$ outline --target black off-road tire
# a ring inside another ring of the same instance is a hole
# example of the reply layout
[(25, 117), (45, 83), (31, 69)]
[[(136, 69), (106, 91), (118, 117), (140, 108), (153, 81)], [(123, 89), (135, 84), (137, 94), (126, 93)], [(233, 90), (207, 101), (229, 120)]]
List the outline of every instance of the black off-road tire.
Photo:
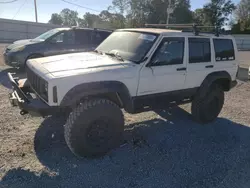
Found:
[(216, 84), (212, 84), (206, 93), (205, 96), (201, 97), (200, 93), (197, 93), (192, 102), (191, 111), (193, 117), (195, 121), (197, 121), (199, 123), (204, 124), (212, 122), (217, 118), (221, 111), (224, 104), (224, 92), (222, 88), (218, 85)]
[(120, 145), (122, 140), (122, 136), (124, 131), (124, 117), (122, 112), (118, 106), (110, 100), (104, 99), (90, 99), (80, 104), (73, 110), (68, 119), (66, 123), (64, 133), (66, 142), (71, 151), (77, 156), (82, 157), (98, 157), (103, 155), (112, 149)]

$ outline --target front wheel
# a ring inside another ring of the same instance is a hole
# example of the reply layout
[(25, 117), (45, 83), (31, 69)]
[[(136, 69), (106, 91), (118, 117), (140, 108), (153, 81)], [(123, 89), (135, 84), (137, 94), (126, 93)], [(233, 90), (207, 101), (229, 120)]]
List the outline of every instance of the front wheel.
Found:
[(205, 96), (206, 97), (200, 97), (199, 93), (197, 94), (192, 102), (191, 110), (192, 114), (192, 115), (197, 122), (204, 124), (209, 123), (213, 121), (217, 118), (221, 111), (224, 104), (224, 92), (220, 86), (216, 84), (213, 84), (208, 91)]
[(121, 142), (122, 136), (124, 129), (124, 120), (123, 113), (117, 105), (111, 101), (104, 99), (91, 99), (80, 104), (76, 107), (70, 115), (66, 123), (64, 132), (66, 142), (71, 151), (76, 155), (80, 157), (93, 157), (100, 156), (119, 145)]

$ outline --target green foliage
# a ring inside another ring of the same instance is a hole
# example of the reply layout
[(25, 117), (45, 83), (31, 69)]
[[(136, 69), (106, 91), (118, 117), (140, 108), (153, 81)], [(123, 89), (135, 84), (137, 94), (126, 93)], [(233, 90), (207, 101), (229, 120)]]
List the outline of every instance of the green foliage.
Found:
[(238, 23), (234, 24), (232, 27), (232, 32), (236, 34), (250, 34), (250, 1), (248, 0), (241, 0), (237, 7), (236, 13), (236, 17), (238, 21)]
[(106, 10), (102, 11), (99, 15), (99, 17), (101, 21), (106, 23), (106, 26), (108, 23), (110, 27), (113, 28), (117, 29), (120, 28), (124, 28), (125, 26), (125, 21), (126, 21), (124, 16), (122, 14), (114, 13), (110, 13), (109, 11)]
[(109, 11), (113, 11), (122, 15), (124, 15), (124, 14), (127, 10), (129, 7), (129, 2), (131, 1), (127, 0), (113, 0), (112, 3), (112, 4), (108, 9)]
[(250, 26), (249, 28), (250, 24), (250, 20), (245, 20), (247, 21), (237, 21), (239, 22), (233, 25), (231, 31), (232, 29), (232, 34), (250, 34)]
[(248, 0), (241, 0), (238, 6), (237, 7), (236, 13), (238, 20), (249, 20), (250, 18), (250, 1)]
[(205, 5), (204, 4), (203, 12), (204, 10), (205, 19), (204, 21), (210, 25), (214, 25), (220, 28), (225, 24), (225, 22), (229, 20), (228, 16), (233, 12), (236, 8), (234, 4), (231, 0), (211, 0), (211, 2), (210, 2)]
[(150, 1), (148, 0), (130, 0), (129, 5), (130, 8), (129, 9), (128, 13), (126, 17), (127, 21), (127, 27), (142, 27), (146, 23), (150, 16), (149, 13), (149, 5)]
[(200, 25), (206, 25), (206, 21), (204, 11), (204, 9), (200, 8), (202, 9), (196, 9), (193, 13), (193, 19), (194, 23), (196, 23)]
[(83, 16), (83, 20), (85, 20), (85, 26), (90, 27), (96, 27), (96, 25), (99, 21), (100, 23), (100, 17), (98, 15), (92, 14), (88, 12)]
[(61, 16), (59, 14), (55, 13), (51, 15), (51, 19), (49, 21), (50, 24), (61, 25), (62, 25), (63, 21)]
[(172, 20), (171, 23), (182, 24), (187, 23), (191, 23), (193, 22), (193, 18), (192, 11), (190, 9), (190, 0), (177, 0), (175, 4), (176, 4), (174, 11), (172, 15), (171, 20)]
[(76, 11), (71, 10), (67, 8), (65, 9), (63, 9), (60, 14), (61, 17), (63, 22), (62, 25), (69, 26), (75, 26), (77, 25), (78, 17), (78, 12)]
[[(215, 25), (219, 27), (223, 26), (228, 19), (228, 16), (234, 11), (235, 7), (231, 0), (210, 0), (202, 9), (198, 9), (192, 12), (190, 8), (190, 0), (113, 0), (111, 6), (106, 10), (101, 11), (100, 14), (85, 13), (82, 18), (79, 18), (77, 12), (69, 9), (63, 9), (60, 14), (52, 14), (51, 18), (49, 22), (55, 24), (68, 26), (77, 25), (85, 27), (99, 27), (112, 28), (137, 27), (144, 27), (145, 23), (151, 23), (153, 24), (166, 23), (168, 19), (170, 24), (174, 24), (195, 23), (209, 25)], [(174, 10), (172, 14), (168, 14), (167, 10), (170, 6)], [(244, 1), (249, 1), (247, 0), (241, 0)]]

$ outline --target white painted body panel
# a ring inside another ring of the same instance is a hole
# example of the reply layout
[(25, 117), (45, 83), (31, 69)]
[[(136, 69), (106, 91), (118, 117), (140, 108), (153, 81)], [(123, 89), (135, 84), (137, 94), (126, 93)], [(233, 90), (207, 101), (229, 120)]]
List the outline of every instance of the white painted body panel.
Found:
[[(227, 38), (232, 39), (234, 45), (235, 51), (235, 60), (233, 61), (224, 61), (216, 62), (215, 58), (215, 54), (214, 47), (213, 39), (219, 39), (222, 37), (210, 37), (198, 36), (196, 37), (191, 37), (194, 38), (210, 38), (211, 56), (211, 62), (199, 63), (187, 63), (187, 75), (184, 89), (194, 88), (196, 87), (200, 87), (200, 86), (205, 78), (210, 74), (214, 72), (225, 71), (229, 73), (232, 79), (232, 80), (236, 80), (236, 76), (239, 63), (238, 52), (235, 40), (231, 37), (230, 36)], [(213, 65), (213, 68), (206, 68), (206, 66), (210, 66), (208, 65)], [(187, 57), (189, 60), (189, 53)], [(187, 37), (186, 41), (189, 38)]]
[[(103, 81), (120, 81), (126, 85), (132, 97), (160, 93), (165, 92), (192, 88), (199, 87), (208, 74), (219, 71), (227, 71), (231, 76), (233, 81), (235, 80), (238, 66), (238, 53), (235, 41), (232, 37), (218, 37), (221, 38), (228, 38), (233, 40), (235, 48), (235, 61), (227, 62), (215, 62), (214, 46), (212, 40), (213, 36), (209, 35), (207, 36), (211, 41), (211, 47), (212, 59), (211, 63), (199, 63), (189, 64), (189, 60), (188, 37), (195, 37), (189, 33), (185, 34), (176, 32), (177, 33), (161, 33), (156, 42), (146, 56), (147, 60), (141, 64), (137, 64), (127, 61), (120, 61), (112, 57), (91, 52), (87, 52), (54, 56), (30, 60), (26, 63), (35, 73), (47, 81), (49, 85), (48, 91), (49, 99), (48, 105), (53, 106), (59, 105), (63, 98), (70, 89), (80, 84)], [(164, 37), (185, 37), (185, 47), (183, 64), (179, 65), (169, 65), (147, 68), (146, 66), (150, 61), (153, 54), (159, 44)], [(58, 103), (53, 103), (52, 98), (53, 94), (51, 89), (55, 86), (57, 87)], [(176, 72), (176, 68), (186, 68), (188, 69), (185, 71)], [(213, 69), (205, 69), (205, 65), (214, 65)]]
[[(27, 64), (35, 73), (39, 75), (44, 79), (48, 81), (49, 85), (49, 96), (52, 96), (52, 88), (57, 85), (58, 100), (58, 104), (59, 104), (68, 91), (74, 87), (80, 84), (92, 82), (105, 81), (119, 81), (125, 84), (129, 91), (131, 96), (136, 96), (138, 82), (139, 72), (142, 65), (140, 65), (127, 61), (122, 62), (108, 56), (92, 53), (87, 52), (85, 53), (69, 54), (61, 55), (29, 60)], [(49, 102), (51, 106), (58, 105), (51, 102)]]
[[(193, 63), (189, 63), (189, 52), (187, 55), (187, 71), (188, 73), (186, 78), (185, 87), (184, 87), (185, 89), (199, 87), (202, 83), (206, 76), (213, 72), (214, 72), (214, 68), (206, 68), (206, 66), (213, 65), (214, 67), (214, 55), (215, 57), (214, 48), (212, 44), (210, 45), (211, 55), (211, 62)], [(194, 38), (210, 38), (210, 44), (212, 40), (210, 37), (209, 37), (191, 37)], [(188, 44), (188, 36), (186, 39), (186, 43)], [(187, 45), (187, 49), (189, 46), (190, 45)]]
[[(215, 71), (221, 71), (226, 70), (230, 75), (232, 79), (232, 80), (236, 80), (237, 73), (238, 67), (240, 63), (240, 59), (238, 50), (237, 45), (235, 39), (233, 39), (233, 42), (235, 54), (235, 60), (233, 61), (224, 61), (216, 62), (215, 57), (214, 58), (214, 63), (215, 61), (214, 65)], [(212, 40), (212, 45), (214, 46), (213, 42)]]
[[(185, 45), (184, 56), (183, 60), (183, 64), (174, 65), (160, 66), (146, 67), (146, 64), (150, 62), (150, 61), (145, 64), (140, 73), (140, 76), (138, 90), (138, 96), (148, 95), (151, 94), (162, 93), (170, 91), (180, 90), (184, 88), (184, 85), (186, 77), (186, 71), (177, 71), (178, 68), (186, 68), (187, 58), (187, 52), (188, 54), (186, 43)], [(166, 38), (171, 38), (169, 37), (164, 36), (160, 38), (151, 55), (153, 55), (163, 39)]]

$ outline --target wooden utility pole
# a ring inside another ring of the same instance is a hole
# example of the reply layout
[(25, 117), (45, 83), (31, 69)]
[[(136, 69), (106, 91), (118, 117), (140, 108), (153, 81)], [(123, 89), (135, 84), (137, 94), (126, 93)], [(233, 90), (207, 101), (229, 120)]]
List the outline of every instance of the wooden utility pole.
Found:
[(37, 13), (37, 9), (36, 0), (34, 0), (35, 13), (35, 18), (37, 23), (38, 22)]

